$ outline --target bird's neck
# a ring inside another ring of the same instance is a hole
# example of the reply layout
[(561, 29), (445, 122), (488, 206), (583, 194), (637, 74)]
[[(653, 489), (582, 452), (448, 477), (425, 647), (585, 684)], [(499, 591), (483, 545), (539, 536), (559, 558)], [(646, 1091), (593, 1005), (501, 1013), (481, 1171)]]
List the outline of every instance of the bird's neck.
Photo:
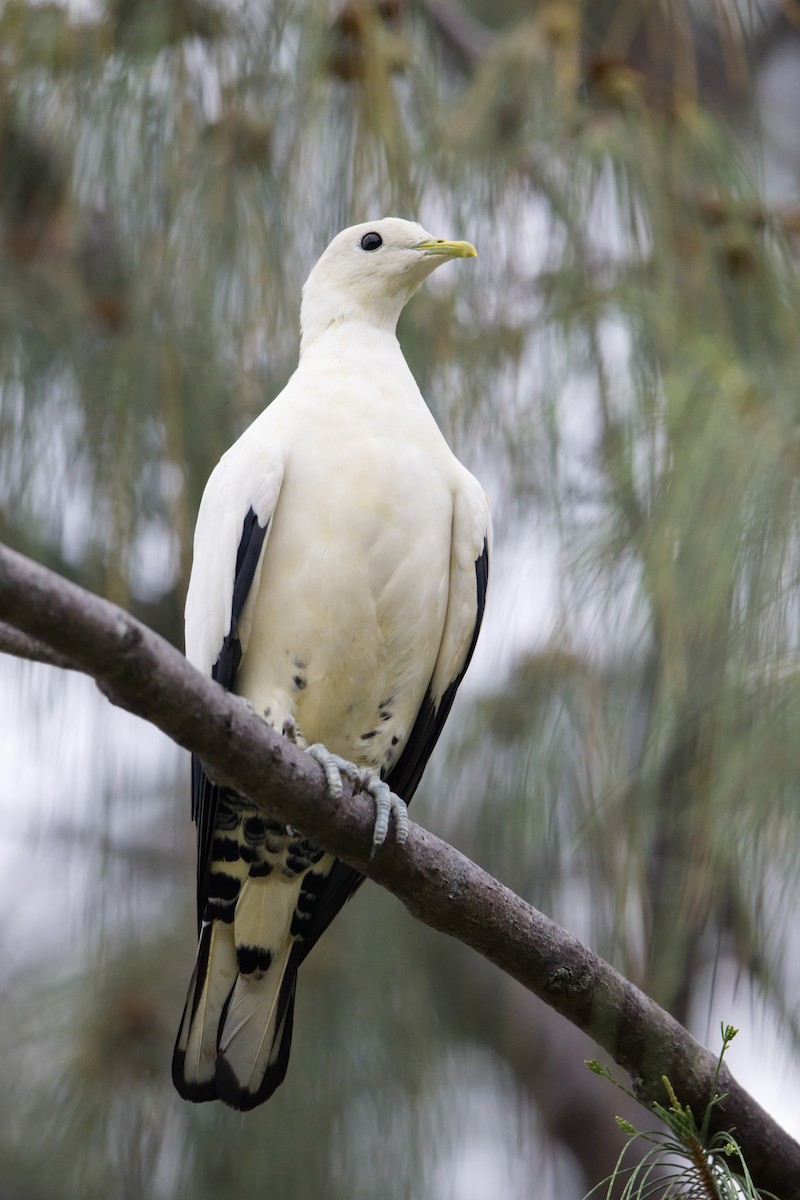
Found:
[(385, 349), (391, 346), (398, 347), (396, 332), (398, 313), (391, 319), (376, 321), (372, 314), (366, 315), (360, 313), (331, 315), (329, 320), (303, 322), (300, 349), (300, 359), (310, 352), (324, 347), (329, 353), (346, 347), (349, 351), (360, 346), (366, 356), (372, 347)]
[(398, 281), (396, 287), (389, 288), (381, 287), (362, 288), (355, 294), (346, 289), (323, 286), (313, 277), (319, 266), (309, 276), (303, 292), (300, 310), (300, 357), (320, 338), (330, 334), (331, 330), (343, 329), (347, 326), (356, 324), (372, 338), (376, 331), (394, 338), (399, 315), (419, 285), (417, 279)]

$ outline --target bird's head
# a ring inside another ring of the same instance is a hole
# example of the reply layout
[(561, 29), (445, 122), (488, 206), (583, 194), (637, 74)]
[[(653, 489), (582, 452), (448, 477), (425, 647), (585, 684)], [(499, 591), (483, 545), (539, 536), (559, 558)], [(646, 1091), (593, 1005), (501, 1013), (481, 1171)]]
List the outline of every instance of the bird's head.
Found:
[(304, 286), (301, 310), (301, 352), (328, 328), (348, 320), (366, 321), (376, 327), (393, 331), (403, 307), (421, 284), (434, 269), (449, 259), (475, 257), (477, 253), (471, 243), (433, 238), (417, 223), (395, 218), (384, 218), (348, 228), (335, 237), (313, 268)]

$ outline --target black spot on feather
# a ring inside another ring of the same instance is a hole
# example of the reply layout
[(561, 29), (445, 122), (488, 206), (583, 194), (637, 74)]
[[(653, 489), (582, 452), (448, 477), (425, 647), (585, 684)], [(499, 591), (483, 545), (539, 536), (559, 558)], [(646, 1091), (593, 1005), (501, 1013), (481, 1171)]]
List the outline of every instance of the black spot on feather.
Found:
[(231, 903), (237, 899), (240, 889), (240, 883), (238, 879), (223, 872), (212, 871), (209, 876), (208, 893), (209, 900), (220, 901)]
[(307, 685), (307, 680), (299, 675), (295, 675), (293, 679), (293, 683), (296, 690), (300, 691), (305, 689)]
[(249, 870), (249, 878), (261, 878), (268, 877), (272, 872), (273, 868), (271, 864), (265, 860), (260, 863), (257, 862), (252, 865)]
[(235, 906), (227, 902), (216, 901), (211, 897), (209, 897), (204, 908), (204, 920), (208, 922), (216, 921), (220, 921), (226, 924), (232, 924), (234, 919)]
[(251, 816), (246, 819), (243, 824), (243, 835), (248, 844), (255, 845), (266, 840), (266, 830), (264, 822), (259, 816)]
[(272, 952), (264, 947), (252, 946), (238, 946), (236, 951), (237, 963), (240, 974), (247, 975), (258, 973), (264, 973), (269, 970), (273, 957)]
[(220, 836), (215, 836), (212, 846), (212, 859), (216, 861), (234, 862), (238, 860), (240, 856), (240, 850), (238, 842), (234, 839)]
[(301, 888), (291, 926), (291, 935), (302, 939), (316, 908), (320, 894), (326, 881), (327, 876), (310, 870), (302, 879)]

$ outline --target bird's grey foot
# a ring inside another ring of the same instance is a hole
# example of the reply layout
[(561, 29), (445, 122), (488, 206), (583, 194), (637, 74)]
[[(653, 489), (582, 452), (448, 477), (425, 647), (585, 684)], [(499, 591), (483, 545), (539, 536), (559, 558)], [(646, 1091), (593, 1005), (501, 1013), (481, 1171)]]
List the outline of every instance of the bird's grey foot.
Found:
[(372, 769), (359, 767), (355, 764), (331, 752), (323, 744), (314, 744), (308, 748), (308, 753), (324, 768), (328, 790), (332, 798), (338, 800), (342, 794), (344, 777), (352, 782), (355, 790), (368, 792), (375, 801), (376, 814), (373, 832), (373, 851), (385, 841), (388, 834), (390, 817), (394, 815), (396, 842), (403, 845), (408, 837), (409, 823), (407, 807), (404, 801), (392, 792), (387, 783)]
[(373, 855), (378, 846), (383, 844), (388, 834), (390, 817), (394, 815), (395, 827), (395, 839), (400, 846), (406, 842), (409, 830), (409, 817), (406, 803), (390, 789), (387, 783), (381, 779), (377, 773), (368, 768), (363, 768), (357, 783), (362, 791), (368, 792), (374, 798), (376, 809), (376, 816), (373, 831)]

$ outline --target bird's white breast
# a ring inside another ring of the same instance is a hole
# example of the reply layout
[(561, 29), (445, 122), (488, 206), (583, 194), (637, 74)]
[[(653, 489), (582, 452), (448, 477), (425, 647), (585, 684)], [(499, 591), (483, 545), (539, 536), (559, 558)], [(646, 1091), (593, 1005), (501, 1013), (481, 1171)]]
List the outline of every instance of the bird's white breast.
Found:
[(454, 489), (458, 466), (422, 399), (393, 336), (385, 335), (365, 354), (357, 325), (331, 331), (305, 356), (287, 388), (245, 436), (262, 438), (266, 449), (278, 440), (284, 447), (284, 474), (257, 589), (248, 604), (249, 639), (236, 686), (278, 728), (287, 714), (295, 715), (303, 735), (357, 762), (378, 767), (396, 762), (427, 690), (441, 642), (448, 598)]

